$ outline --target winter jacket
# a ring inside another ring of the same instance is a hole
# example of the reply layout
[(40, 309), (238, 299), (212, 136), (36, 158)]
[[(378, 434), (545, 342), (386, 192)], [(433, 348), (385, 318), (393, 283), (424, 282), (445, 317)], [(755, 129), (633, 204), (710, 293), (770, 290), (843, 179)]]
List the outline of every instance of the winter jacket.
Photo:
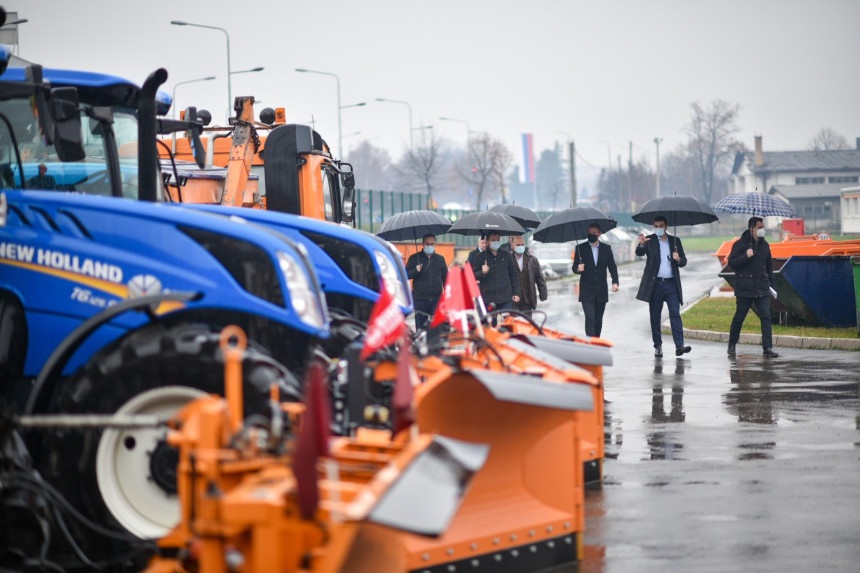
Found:
[[(406, 264), (407, 275), (412, 281), (413, 300), (429, 300), (438, 301), (443, 291), (448, 271), (448, 267), (443, 256), (437, 253), (430, 256), (426, 255), (423, 250), (411, 255)], [(421, 271), (416, 270), (418, 265), (422, 265)]]
[[(734, 288), (736, 297), (745, 297), (756, 298), (770, 295), (770, 289), (774, 284), (771, 253), (769, 245), (763, 237), (756, 242), (748, 229), (741, 236), (733, 245), (729, 256), (728, 263), (731, 269), (735, 271), (736, 279)], [(751, 257), (747, 257), (747, 251), (751, 247), (755, 254)]]
[[(652, 294), (654, 285), (660, 266), (660, 250), (659, 239), (655, 233), (647, 236), (649, 240), (643, 245), (637, 245), (635, 252), (636, 256), (647, 256), (646, 263), (636, 298), (642, 301), (649, 302)], [(681, 241), (677, 237), (667, 234), (670, 248), (670, 256), (677, 249), (680, 258), (680, 262), (671, 261), (673, 272), (674, 282), (678, 292), (680, 304), (683, 305), (683, 298), (679, 268), (686, 266), (687, 262)]]
[[(524, 260), (523, 268), (525, 272), (524, 281), (520, 281), (524, 299), (527, 299), (532, 310), (536, 308), (538, 300), (543, 301), (547, 300), (547, 294), (546, 281), (541, 272), (540, 263), (536, 257), (526, 252), (523, 254)], [(516, 254), (513, 254), (513, 260), (515, 269), (518, 273), (519, 278), (519, 265), (517, 261)]]
[[(480, 290), (485, 304), (512, 302), (513, 296), (521, 296), (521, 289), (516, 266), (510, 252), (499, 249), (495, 255), (488, 249), (470, 258), (470, 263), (476, 278), (479, 282)], [(489, 266), (489, 272), (484, 274), (482, 268), (485, 263)]]

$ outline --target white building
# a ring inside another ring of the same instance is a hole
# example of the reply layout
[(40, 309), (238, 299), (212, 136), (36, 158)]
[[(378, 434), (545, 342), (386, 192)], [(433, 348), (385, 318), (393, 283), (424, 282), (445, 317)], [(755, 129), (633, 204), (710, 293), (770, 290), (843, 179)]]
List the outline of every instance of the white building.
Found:
[(844, 187), (841, 192), (841, 225), (842, 233), (860, 233), (860, 186)]
[(736, 155), (729, 181), (728, 193), (734, 193), (759, 191), (776, 195), (787, 200), (797, 212), (797, 216), (805, 219), (808, 232), (824, 231), (839, 232), (842, 219), (841, 212), (841, 190), (846, 187), (856, 186), (860, 180), (860, 138), (857, 138), (857, 149), (822, 151), (809, 150), (801, 151), (763, 151), (762, 136), (755, 136), (754, 152), (741, 152)]

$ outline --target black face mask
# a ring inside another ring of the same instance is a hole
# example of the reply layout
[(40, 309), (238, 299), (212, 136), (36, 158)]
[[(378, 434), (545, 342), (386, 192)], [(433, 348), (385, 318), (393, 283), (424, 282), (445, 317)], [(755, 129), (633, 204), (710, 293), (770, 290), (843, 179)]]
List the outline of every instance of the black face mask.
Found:
[(588, 242), (593, 243), (597, 241), (598, 240), (598, 236), (597, 235), (592, 233), (589, 233), (588, 232), (587, 237)]

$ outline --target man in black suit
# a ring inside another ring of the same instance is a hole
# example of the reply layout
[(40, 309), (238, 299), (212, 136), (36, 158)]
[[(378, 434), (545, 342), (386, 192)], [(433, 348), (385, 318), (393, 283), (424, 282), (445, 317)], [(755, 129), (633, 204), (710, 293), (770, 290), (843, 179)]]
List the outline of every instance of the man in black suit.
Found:
[(690, 352), (691, 346), (684, 346), (683, 327), (679, 306), (683, 303), (682, 291), (679, 270), (687, 264), (681, 241), (677, 238), (668, 234), (666, 217), (658, 216), (653, 222), (655, 233), (647, 236), (643, 233), (639, 233), (638, 244), (635, 251), (637, 256), (646, 256), (646, 264), (636, 298), (649, 303), (652, 336), (656, 357), (662, 357), (662, 338), (660, 320), (664, 302), (668, 307), (672, 334), (677, 356)]
[(609, 245), (599, 241), (601, 231), (599, 225), (593, 224), (588, 227), (587, 242), (577, 246), (573, 266), (573, 272), (581, 275), (579, 286), (579, 300), (582, 305), (585, 318), (585, 332), (587, 336), (597, 337), (601, 336), (603, 316), (608, 299), (608, 291), (606, 279), (608, 269), (612, 279), (612, 292), (617, 292), (619, 288), (619, 281), (617, 269), (612, 250)]

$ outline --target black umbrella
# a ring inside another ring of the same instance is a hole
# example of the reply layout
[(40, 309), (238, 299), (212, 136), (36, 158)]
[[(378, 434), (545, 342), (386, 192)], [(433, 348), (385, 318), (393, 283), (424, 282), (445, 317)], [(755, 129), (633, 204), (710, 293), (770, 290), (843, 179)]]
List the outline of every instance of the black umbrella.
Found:
[(719, 218), (707, 204), (691, 196), (672, 195), (657, 198), (647, 201), (632, 217), (634, 221), (649, 225), (653, 223), (655, 217), (662, 215), (666, 218), (668, 226), (688, 226), (716, 222)]
[[(711, 223), (720, 219), (707, 204), (694, 197), (673, 195), (656, 198), (648, 201), (632, 216), (634, 221), (646, 224), (652, 224), (655, 218), (662, 215), (667, 221), (667, 226), (688, 226)], [(673, 243), (674, 250), (677, 251), (677, 247)], [(677, 228), (674, 234), (677, 235)]]
[(489, 209), (489, 211), (503, 213), (512, 217), (525, 228), (529, 228), (534, 229), (540, 224), (541, 220), (539, 216), (530, 209), (513, 203), (511, 204), (503, 204), (495, 205)]
[(454, 223), (448, 232), (464, 235), (478, 235), (495, 233), (501, 235), (521, 235), (527, 232), (515, 219), (508, 215), (492, 211), (481, 211), (466, 215)]
[(593, 224), (598, 225), (602, 233), (617, 227), (617, 222), (593, 207), (574, 207), (553, 214), (543, 220), (533, 234), (534, 240), (546, 243), (562, 243), (587, 238), (588, 227)]
[(384, 221), (376, 235), (388, 241), (405, 241), (409, 240), (416, 241), (428, 234), (439, 235), (446, 233), (451, 228), (451, 223), (448, 219), (433, 211), (425, 210), (412, 210), (395, 215)]

